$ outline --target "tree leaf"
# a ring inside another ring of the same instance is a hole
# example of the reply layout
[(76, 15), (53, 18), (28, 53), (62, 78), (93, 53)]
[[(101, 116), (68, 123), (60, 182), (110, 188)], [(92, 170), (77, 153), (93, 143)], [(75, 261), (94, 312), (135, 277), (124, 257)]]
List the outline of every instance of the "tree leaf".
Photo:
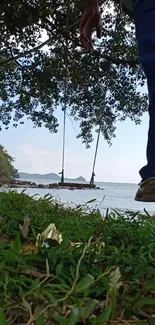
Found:
[(7, 323), (5, 315), (3, 310), (0, 306), (0, 324), (3, 325), (7, 325)]
[(107, 309), (101, 313), (101, 314), (96, 320), (96, 325), (100, 325), (103, 324), (101, 325), (107, 324), (107, 323), (110, 319), (110, 317), (112, 313), (112, 303), (110, 303)]
[(136, 305), (140, 306), (143, 305), (155, 305), (155, 298), (145, 298), (143, 299), (139, 301), (138, 301)]
[(52, 320), (53, 319), (60, 325), (68, 325), (68, 324), (63, 316), (59, 315), (58, 312), (54, 312), (52, 316)]
[(94, 277), (92, 275), (88, 274), (83, 278), (81, 279), (79, 283), (77, 283), (75, 290), (77, 293), (83, 292), (91, 286), (94, 281)]
[(80, 313), (83, 319), (87, 319), (91, 314), (94, 310), (96, 306), (98, 303), (98, 301), (94, 299), (90, 301), (86, 304), (86, 305), (81, 311), (80, 309)]
[(73, 307), (69, 320), (67, 323), (67, 325), (74, 325), (78, 323), (79, 319), (79, 309), (77, 307)]
[(45, 324), (44, 319), (44, 315), (42, 315), (44, 314), (40, 315), (36, 321), (36, 324), (34, 325), (44, 325)]

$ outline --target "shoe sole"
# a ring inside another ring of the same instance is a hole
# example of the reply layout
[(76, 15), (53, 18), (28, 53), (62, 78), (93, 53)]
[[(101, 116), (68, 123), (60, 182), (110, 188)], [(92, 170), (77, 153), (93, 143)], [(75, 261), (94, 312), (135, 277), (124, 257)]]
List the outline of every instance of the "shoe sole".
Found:
[(142, 201), (142, 197), (135, 197), (135, 201), (139, 201), (138, 202)]
[(145, 194), (141, 197), (135, 197), (135, 201), (142, 202), (155, 202), (155, 193), (151, 194)]

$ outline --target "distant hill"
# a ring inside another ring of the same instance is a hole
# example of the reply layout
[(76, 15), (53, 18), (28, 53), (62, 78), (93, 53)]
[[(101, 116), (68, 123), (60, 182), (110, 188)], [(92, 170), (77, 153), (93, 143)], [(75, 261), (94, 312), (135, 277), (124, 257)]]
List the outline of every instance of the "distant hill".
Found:
[(38, 173), (32, 174), (23, 172), (19, 172), (19, 175), (21, 179), (34, 179), (32, 180), (39, 179), (48, 179), (46, 180), (50, 179), (59, 181), (60, 180), (60, 176), (54, 173), (42, 174), (36, 174)]
[(80, 176), (74, 180), (84, 182), (86, 182), (86, 179), (84, 177)]
[[(34, 174), (22, 172), (19, 172), (19, 175), (21, 179), (26, 180), (35, 180), (39, 179), (42, 180), (40, 179), (46, 180), (44, 179), (51, 181), (49, 180), (56, 181), (60, 181), (61, 179), (62, 178), (58, 175), (54, 173), (42, 174), (38, 174), (36, 173)], [(85, 178), (81, 176), (80, 177), (73, 179), (71, 179), (65, 178), (65, 180), (75, 181), (82, 182), (86, 182)]]

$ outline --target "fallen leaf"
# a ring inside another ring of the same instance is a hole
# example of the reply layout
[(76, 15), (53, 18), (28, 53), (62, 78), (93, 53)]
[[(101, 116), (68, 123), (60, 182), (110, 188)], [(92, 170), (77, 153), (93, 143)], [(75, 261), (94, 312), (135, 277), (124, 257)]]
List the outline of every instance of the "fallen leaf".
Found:
[(4, 243), (2, 244), (9, 243), (10, 242), (9, 238), (7, 236), (0, 232), (0, 243)]
[(38, 246), (37, 246), (34, 244), (30, 243), (30, 244), (25, 245), (21, 251), (19, 252), (24, 255), (38, 254), (39, 253), (39, 249)]
[(27, 239), (28, 237), (29, 232), (31, 223), (29, 217), (27, 216), (25, 216), (24, 220), (24, 224), (23, 225), (19, 225), (19, 229), (20, 229), (24, 238)]

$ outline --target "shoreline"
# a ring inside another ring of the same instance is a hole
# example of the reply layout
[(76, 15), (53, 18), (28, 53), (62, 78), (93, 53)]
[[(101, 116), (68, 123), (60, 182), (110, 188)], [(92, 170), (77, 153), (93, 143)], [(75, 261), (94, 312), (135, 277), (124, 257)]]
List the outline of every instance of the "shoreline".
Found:
[(14, 189), (23, 188), (28, 189), (26, 188), (41, 189), (55, 189), (59, 190), (62, 189), (75, 190), (79, 189), (77, 190), (103, 190), (103, 188), (97, 187), (95, 186), (97, 185), (91, 185), (86, 183), (80, 184), (82, 183), (68, 183), (68, 182), (63, 184), (59, 183), (40, 184), (36, 184), (35, 182), (19, 180), (11, 180), (9, 183), (1, 184), (0, 188), (9, 188)]

